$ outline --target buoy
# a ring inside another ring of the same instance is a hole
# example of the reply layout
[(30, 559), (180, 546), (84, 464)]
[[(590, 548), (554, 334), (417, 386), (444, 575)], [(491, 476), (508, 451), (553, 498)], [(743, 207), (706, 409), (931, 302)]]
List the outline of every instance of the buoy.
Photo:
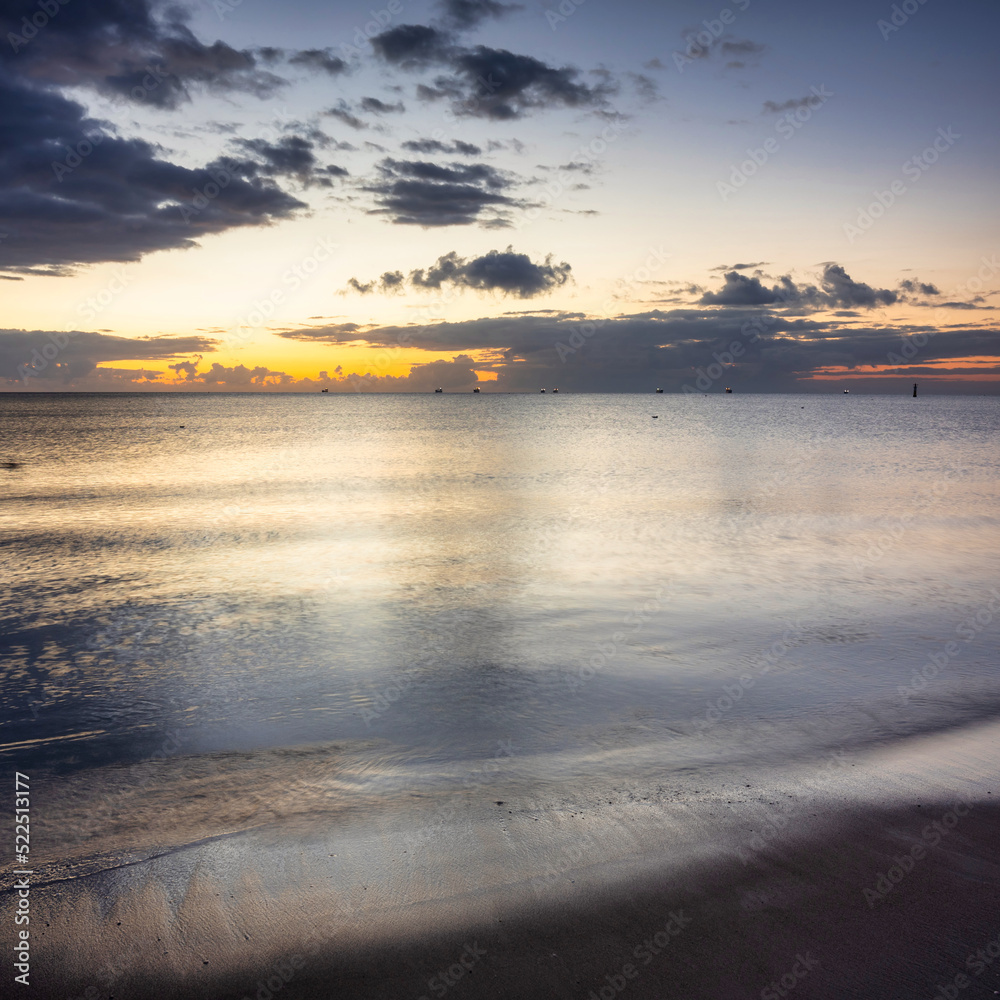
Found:
[(913, 398), (917, 398), (918, 393), (917, 392), (917, 383), (913, 383)]

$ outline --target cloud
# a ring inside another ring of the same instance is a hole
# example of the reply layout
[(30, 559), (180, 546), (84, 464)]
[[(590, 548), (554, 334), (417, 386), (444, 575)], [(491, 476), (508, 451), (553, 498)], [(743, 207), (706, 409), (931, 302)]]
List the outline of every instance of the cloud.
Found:
[[(321, 166), (317, 160), (312, 142), (300, 136), (288, 135), (273, 143), (263, 138), (235, 140), (237, 146), (258, 156), (263, 162), (258, 168), (260, 173), (270, 176), (293, 176), (305, 185), (316, 184), (329, 187), (331, 181), (324, 175), (345, 176), (348, 172), (340, 166)], [(243, 169), (252, 176), (257, 172), (253, 166), (245, 165)]]
[(405, 111), (405, 107), (401, 101), (394, 104), (389, 104), (373, 97), (363, 97), (360, 102), (360, 106), (363, 111), (378, 114), (397, 113), (401, 113)]
[(900, 282), (900, 287), (904, 290), (911, 293), (918, 292), (925, 295), (940, 295), (939, 289), (932, 284), (907, 279)]
[(265, 366), (260, 366), (250, 369), (241, 364), (233, 367), (227, 367), (215, 361), (209, 370), (196, 376), (195, 380), (211, 386), (221, 386), (243, 388), (260, 387), (266, 385), (279, 385), (292, 381), (292, 377), (282, 372), (272, 371)]
[(459, 30), (473, 29), (488, 19), (498, 19), (525, 8), (520, 4), (506, 4), (491, 0), (438, 0), (437, 6), (441, 9), (444, 22)]
[(453, 251), (439, 258), (435, 264), (426, 270), (418, 269), (411, 273), (411, 283), (417, 288), (440, 289), (444, 283), (485, 291), (499, 291), (522, 298), (529, 298), (549, 292), (566, 283), (570, 279), (571, 266), (565, 262), (553, 265), (551, 253), (540, 263), (533, 262), (526, 254), (514, 252), (511, 246), (504, 251), (492, 250), (482, 256), (470, 259), (462, 259)]
[[(649, 391), (658, 384), (672, 392), (694, 384), (699, 372), (729, 357), (722, 384), (736, 384), (741, 391), (829, 391), (829, 383), (820, 384), (812, 377), (820, 369), (843, 368), (855, 377), (870, 376), (886, 366), (889, 352), (899, 352), (904, 336), (921, 333), (928, 338), (916, 361), (928, 367), (920, 379), (933, 376), (934, 366), (967, 357), (997, 357), (995, 330), (968, 328), (941, 330), (926, 325), (885, 328), (843, 326), (751, 308), (715, 309), (686, 308), (627, 315), (591, 318), (567, 312), (527, 313), (447, 323), (424, 323), (368, 329), (362, 336), (372, 347), (395, 349), (401, 344), (426, 351), (462, 353), (474, 358), (475, 369), (491, 368), (499, 377), (490, 387), (503, 391), (532, 391), (554, 385), (574, 391)], [(286, 331), (280, 335), (288, 339), (336, 345), (358, 340), (359, 332), (322, 327)], [(404, 387), (398, 383), (371, 382), (372, 388), (388, 391)], [(729, 353), (735, 341), (744, 349), (737, 359)]]
[(337, 106), (326, 109), (323, 113), (337, 119), (349, 127), (356, 130), (365, 130), (371, 127), (368, 123), (356, 115), (350, 109), (350, 105), (343, 99), (339, 99)]
[(7, 67), (34, 79), (63, 87), (88, 87), (102, 93), (170, 109), (190, 99), (190, 87), (195, 84), (216, 92), (242, 91), (266, 98), (285, 81), (260, 67), (250, 50), (237, 50), (220, 40), (207, 45), (197, 39), (185, 22), (186, 15), (178, 5), (162, 8), (162, 17), (148, 0), (75, 0), (59, 8), (30, 40), (22, 35), (23, 21), (39, 14), (38, 0), (6, 0), (0, 12), (0, 33), (7, 41), (3, 51), (13, 53)]
[(355, 291), (362, 295), (371, 293), (377, 290), (386, 293), (395, 293), (403, 290), (406, 279), (401, 271), (385, 272), (376, 280), (364, 283), (353, 277), (348, 280), (348, 289)]
[(297, 52), (288, 59), (289, 65), (303, 66), (311, 69), (323, 71), (332, 76), (336, 76), (347, 72), (349, 66), (342, 58), (333, 55), (331, 48), (323, 49), (310, 49)]
[(580, 71), (572, 66), (553, 67), (533, 57), (481, 45), (467, 47), (456, 44), (451, 34), (431, 26), (405, 24), (392, 28), (372, 38), (371, 43), (377, 54), (388, 63), (409, 69), (421, 69), (433, 64), (445, 66), (449, 72), (435, 78), (432, 86), (421, 84), (417, 87), (418, 97), (425, 100), (449, 99), (456, 114), (495, 120), (516, 119), (537, 108), (554, 106), (598, 109), (606, 107), (608, 97), (617, 91), (617, 86), (607, 71), (597, 71), (599, 82), (592, 86), (580, 81)]
[(829, 263), (824, 266), (820, 289), (813, 285), (799, 284), (786, 275), (779, 279), (779, 283), (768, 287), (756, 276), (749, 277), (734, 270), (725, 273), (723, 287), (717, 291), (706, 291), (699, 300), (700, 304), (731, 307), (774, 305), (798, 306), (814, 309), (862, 307), (871, 308), (895, 304), (899, 299), (899, 293), (889, 289), (875, 289), (864, 283), (854, 281), (839, 264)]
[(379, 165), (379, 177), (365, 189), (375, 194), (377, 208), (372, 210), (373, 214), (386, 214), (397, 224), (409, 224), (430, 227), (450, 225), (467, 225), (475, 222), (495, 226), (507, 224), (504, 209), (520, 204), (504, 193), (514, 183), (509, 175), (485, 164), (452, 163), (445, 166), (426, 161), (403, 161), (387, 157)]
[(177, 337), (131, 338), (101, 333), (73, 331), (64, 332), (0, 329), (0, 378), (9, 381), (25, 380), (26, 384), (35, 384), (40, 380), (58, 379), (61, 383), (91, 375), (99, 364), (117, 361), (152, 361), (173, 360), (179, 356), (212, 352), (215, 348), (215, 341), (201, 336)]
[(830, 263), (825, 266), (822, 279), (822, 285), (827, 294), (831, 304), (847, 308), (858, 306), (870, 308), (880, 305), (893, 305), (899, 300), (898, 292), (887, 289), (874, 289), (867, 284), (853, 281), (840, 264)]
[(435, 28), (425, 25), (401, 24), (371, 38), (371, 44), (377, 55), (391, 64), (410, 69), (422, 67), (446, 59), (451, 50), (452, 44), (450, 35)]
[[(170, 163), (158, 146), (137, 138), (122, 139), (109, 122), (88, 117), (82, 103), (62, 95), (60, 88), (83, 88), (160, 108), (172, 108), (189, 99), (192, 85), (227, 94), (235, 89), (267, 97), (282, 81), (259, 68), (258, 56), (218, 42), (203, 45), (188, 28), (180, 8), (155, 7), (145, 0), (78, 0), (58, 5), (46, 24), (29, 39), (22, 36), (23, 23), (41, 12), (36, 2), (9, 0), (0, 11), (0, 28), (7, 42), (0, 52), (0, 134), (5, 136), (0, 162), (0, 254), (0, 269), (15, 273), (68, 274), (78, 265), (110, 261), (135, 261), (151, 251), (195, 247), (200, 237), (238, 227), (269, 225), (307, 206), (274, 183), (279, 174), (304, 178), (304, 161), (311, 152), (295, 140), (282, 140), (253, 158), (220, 158), (195, 168)], [(288, 168), (293, 156), (299, 156), (300, 168)]]
[(628, 77), (634, 87), (639, 97), (644, 101), (650, 102), (659, 99), (659, 90), (657, 82), (645, 74), (629, 72)]
[(760, 267), (768, 265), (771, 262), (761, 261), (760, 262), (742, 263), (738, 263), (730, 265), (722, 265), (709, 269), (714, 272), (723, 272), (731, 270), (741, 271)]
[(459, 140), (455, 140), (449, 144), (433, 139), (420, 139), (418, 140), (407, 140), (402, 143), (402, 148), (414, 152), (425, 154), (465, 155), (469, 156), (480, 155), (482, 151), (481, 147)]
[(178, 376), (183, 375), (185, 381), (190, 382), (195, 380), (197, 375), (198, 363), (201, 360), (200, 355), (197, 360), (168, 365), (168, 369), (174, 370)]
[(533, 57), (481, 45), (456, 52), (452, 57), (452, 77), (440, 77), (435, 80), (436, 95), (452, 97), (454, 110), (459, 114), (497, 120), (510, 120), (523, 117), (526, 112), (543, 107), (559, 106), (576, 109), (605, 107), (609, 96), (616, 92), (616, 85), (606, 78), (593, 87), (579, 81), (580, 71), (573, 67), (554, 68)]
[(748, 39), (741, 40), (725, 40), (721, 41), (721, 50), (725, 55), (742, 56), (757, 55), (761, 54), (766, 50), (767, 46), (763, 44), (754, 42)]
[[(504, 251), (492, 250), (478, 258), (462, 259), (454, 250), (440, 257), (430, 268), (411, 270), (408, 280), (411, 288), (440, 290), (446, 284), (459, 288), (467, 288), (483, 291), (496, 291), (522, 298), (531, 298), (551, 291), (567, 282), (571, 274), (571, 266), (565, 262), (554, 264), (550, 253), (542, 263), (533, 262), (526, 254), (514, 252), (510, 246)], [(348, 287), (362, 294), (368, 294), (376, 290), (391, 293), (401, 291), (406, 281), (401, 271), (386, 272), (377, 280), (364, 283), (353, 277), (348, 282)]]
[(805, 108), (810, 108), (822, 103), (824, 98), (815, 94), (811, 94), (801, 98), (790, 99), (780, 103), (769, 101), (764, 102), (762, 114), (780, 113)]
[(266, 178), (255, 176), (254, 164), (221, 158), (200, 168), (181, 167), (159, 157), (156, 147), (140, 139), (118, 139), (103, 122), (85, 118), (82, 106), (57, 94), (28, 87), (0, 76), (0, 133), (9, 137), (0, 174), (0, 228), (10, 235), (0, 245), (0, 269), (32, 267), (70, 269), (75, 265), (107, 261), (134, 261), (155, 250), (193, 247), (199, 237), (243, 226), (260, 226), (288, 217), (306, 206)]
[[(684, 58), (688, 60), (707, 59), (717, 52), (726, 57), (737, 57), (726, 64), (728, 67), (743, 68), (747, 65), (746, 58), (760, 55), (767, 49), (766, 45), (746, 39), (736, 39), (713, 35), (701, 26), (686, 29), (683, 34), (685, 45), (684, 53), (674, 52), (674, 59), (678, 66), (684, 65), (679, 60)], [(647, 63), (647, 68), (663, 69), (663, 64), (658, 60), (652, 60), (657, 64)]]

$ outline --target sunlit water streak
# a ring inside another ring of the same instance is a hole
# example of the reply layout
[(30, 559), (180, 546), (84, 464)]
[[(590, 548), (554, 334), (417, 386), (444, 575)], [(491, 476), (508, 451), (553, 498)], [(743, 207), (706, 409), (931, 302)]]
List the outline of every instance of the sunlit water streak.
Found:
[[(404, 787), (456, 786), (489, 768), (544, 783), (604, 771), (634, 776), (649, 766), (695, 769), (733, 761), (791, 761), (996, 715), (1000, 709), (996, 656), (1000, 616), (985, 612), (1000, 581), (997, 456), (1000, 400), (983, 397), (496, 395), (0, 395), (4, 459), (20, 465), (1, 471), (0, 534), (5, 554), (0, 752), (20, 767), (92, 774), (95, 789), (117, 768), (164, 756), (188, 762), (185, 779), (166, 782), (156, 808), (179, 816), (183, 797), (203, 780), (216, 802), (300, 783), (290, 811), (326, 808), (333, 758), (350, 753), (335, 781), (338, 808)], [(960, 650), (918, 692), (912, 676), (952, 640)], [(261, 818), (230, 803), (234, 825)], [(971, 617), (971, 638), (955, 633)]]

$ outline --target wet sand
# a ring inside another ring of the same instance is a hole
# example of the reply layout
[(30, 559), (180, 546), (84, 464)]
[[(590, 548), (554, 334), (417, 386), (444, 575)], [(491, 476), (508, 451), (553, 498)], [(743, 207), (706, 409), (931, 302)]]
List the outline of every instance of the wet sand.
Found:
[[(994, 996), (1000, 988), (1000, 962), (989, 951), (1000, 935), (1000, 796), (996, 756), (1000, 726), (987, 725), (904, 741), (874, 751), (782, 769), (754, 767), (664, 773), (651, 782), (597, 779), (541, 788), (507, 778), (453, 792), (446, 803), (411, 793), (363, 810), (289, 812), (277, 822), (220, 831), (213, 836), (62, 874), (55, 858), (32, 892), (32, 996), (141, 998), (512, 997), (838, 997), (913, 998)], [(3, 920), (9, 921), (12, 896), (3, 893)]]

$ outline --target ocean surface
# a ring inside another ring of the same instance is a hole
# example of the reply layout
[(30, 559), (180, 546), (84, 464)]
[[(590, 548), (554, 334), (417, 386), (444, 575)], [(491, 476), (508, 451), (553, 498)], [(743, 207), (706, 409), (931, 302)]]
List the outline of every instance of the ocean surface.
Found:
[(3, 546), (0, 753), (11, 770), (75, 781), (60, 810), (66, 837), (105, 847), (111, 820), (94, 812), (93, 798), (132, 787), (133, 818), (167, 831), (200, 796), (235, 828), (268, 813), (239, 814), (239, 803), (269, 801), (302, 815), (337, 802), (365, 801), (511, 776), (554, 790), (564, 781), (748, 765), (782, 767), (1000, 716), (1000, 494), (998, 397), (795, 395), (481, 395), (1, 395), (2, 460), (19, 464), (0, 471), (0, 541)]

